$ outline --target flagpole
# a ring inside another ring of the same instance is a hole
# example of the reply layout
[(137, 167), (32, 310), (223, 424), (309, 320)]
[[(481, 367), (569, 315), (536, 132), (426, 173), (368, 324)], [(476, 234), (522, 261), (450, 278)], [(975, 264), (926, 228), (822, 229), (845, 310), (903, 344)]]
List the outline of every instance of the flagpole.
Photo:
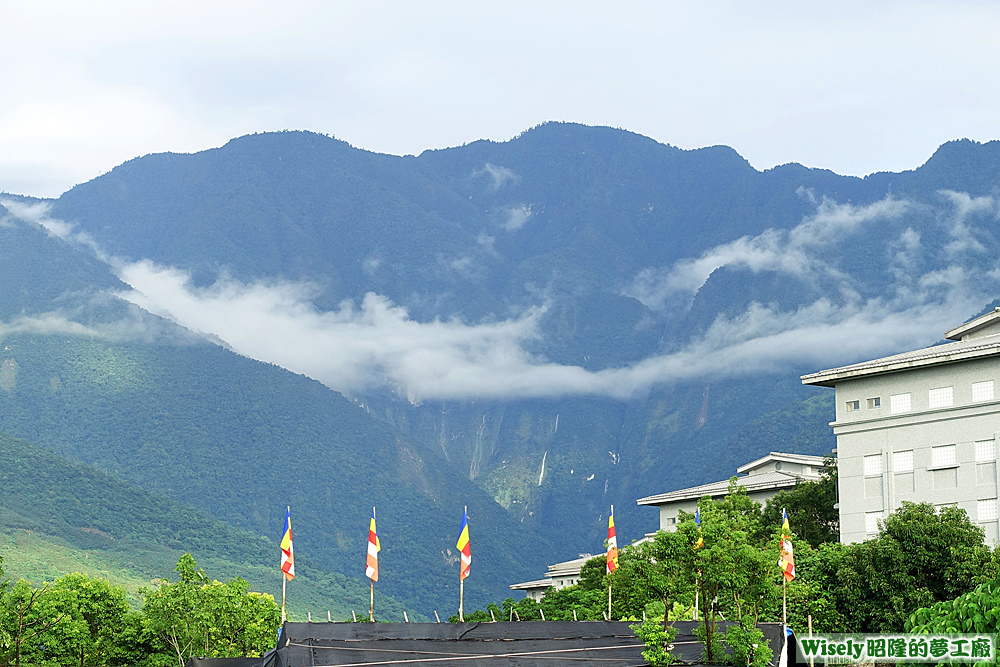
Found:
[[(374, 579), (370, 579), (370, 613), (369, 618), (372, 623), (374, 622), (373, 610), (374, 608)], [(375, 508), (373, 505), (373, 523), (375, 520)]]
[[(608, 573), (608, 620), (611, 621), (612, 605), (611, 590), (611, 586), (610, 571)], [(611, 517), (613, 517), (613, 503), (611, 506)]]
[(281, 620), (283, 624), (286, 620), (286, 588), (287, 578), (283, 571), (282, 576), (282, 607)]
[[(459, 615), (459, 621), (464, 623), (464, 578), (462, 575), (463, 571), (462, 554), (459, 554), (460, 574), (460, 592)], [(463, 517), (467, 517), (467, 506), (464, 506)]]
[(784, 575), (782, 575), (783, 601), (783, 624), (787, 629), (787, 610), (786, 581)]

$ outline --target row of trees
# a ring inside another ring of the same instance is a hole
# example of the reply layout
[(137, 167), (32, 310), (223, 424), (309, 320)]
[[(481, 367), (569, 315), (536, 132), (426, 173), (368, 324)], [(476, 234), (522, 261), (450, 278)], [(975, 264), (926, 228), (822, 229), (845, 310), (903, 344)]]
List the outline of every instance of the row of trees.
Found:
[(192, 656), (230, 657), (259, 655), (275, 645), (281, 612), (271, 595), (251, 592), (246, 581), (238, 578), (223, 582), (210, 579), (186, 553), (176, 567), (179, 579), (139, 592), (143, 602), (141, 611), (131, 610), (124, 589), (103, 580), (75, 572), (37, 588), (24, 579), (14, 583), (4, 578), (0, 560), (0, 662), (10, 665), (88, 666), (92, 665), (157, 667), (182, 666)]
[[(831, 468), (821, 481), (803, 483), (760, 506), (733, 482), (725, 499), (699, 501), (701, 529), (691, 515), (681, 516), (676, 533), (659, 532), (652, 540), (620, 549), (618, 570), (607, 576), (603, 555), (586, 562), (578, 584), (558, 591), (550, 589), (539, 604), (530, 599), (490, 606), (497, 620), (509, 620), (513, 614), (522, 620), (598, 620), (606, 614), (608, 584), (612, 590), (612, 618), (647, 622), (636, 630), (651, 645), (650, 662), (657, 665), (670, 659), (662, 649), (672, 639), (672, 621), (692, 618), (696, 599), (707, 661), (744, 664), (751, 645), (763, 643), (756, 623), (782, 621), (782, 579), (777, 565), (781, 509), (787, 507), (792, 529), (797, 576), (787, 587), (788, 625), (803, 632), (811, 615), (814, 630), (830, 632), (900, 632), (906, 629), (954, 622), (940, 606), (982, 585), (984, 590), (1000, 591), (1000, 581), (987, 585), (998, 577), (1000, 553), (985, 546), (983, 530), (971, 523), (964, 511), (953, 506), (940, 511), (928, 504), (905, 504), (882, 522), (880, 535), (865, 542), (847, 545), (837, 542), (836, 475)], [(753, 664), (767, 664), (772, 651), (757, 649)], [(465, 615), (468, 620), (492, 620), (488, 611)], [(973, 621), (979, 605), (962, 607)], [(732, 622), (722, 634), (718, 621), (724, 619)]]

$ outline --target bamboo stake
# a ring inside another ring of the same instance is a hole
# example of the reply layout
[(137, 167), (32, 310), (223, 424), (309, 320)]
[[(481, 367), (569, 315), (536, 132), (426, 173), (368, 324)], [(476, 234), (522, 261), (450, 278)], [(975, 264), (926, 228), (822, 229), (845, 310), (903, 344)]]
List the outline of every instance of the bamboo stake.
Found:
[(287, 578), (283, 571), (282, 576), (282, 602), (281, 619), (283, 624), (287, 620), (286, 613), (286, 588)]
[(352, 614), (353, 622), (356, 623), (357, 623), (357, 619), (356, 615), (355, 610), (352, 609)]
[(439, 623), (441, 622), (437, 610), (434, 611), (435, 614), (436, 622)]
[(330, 610), (327, 611), (328, 622), (332, 622), (332, 619)]
[[(809, 637), (811, 638), (813, 637), (812, 618), (810, 613), (807, 617), (808, 629)], [(814, 667), (814, 657), (810, 655), (810, 667)]]
[(463, 609), (464, 601), (464, 580), (460, 580), (460, 595), (459, 614), (459, 618), (460, 622), (464, 622), (464, 613)]

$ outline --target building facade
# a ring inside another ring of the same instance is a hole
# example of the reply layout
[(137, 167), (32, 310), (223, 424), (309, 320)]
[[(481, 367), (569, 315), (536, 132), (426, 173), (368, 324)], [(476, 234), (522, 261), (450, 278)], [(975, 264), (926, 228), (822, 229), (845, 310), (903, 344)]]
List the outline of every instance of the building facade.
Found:
[[(819, 479), (824, 462), (823, 457), (775, 452), (771, 452), (766, 456), (737, 468), (737, 484), (746, 489), (749, 497), (762, 505), (780, 490), (791, 488), (800, 480), (813, 481)], [(693, 515), (699, 499), (706, 495), (718, 500), (727, 495), (730, 479), (646, 497), (636, 500), (638, 505), (655, 506), (659, 508), (659, 529), (672, 532), (676, 530), (679, 512), (684, 511)]]
[(984, 529), (988, 543), (998, 543), (998, 498), (997, 439), (1000, 434), (1000, 405), (994, 387), (1000, 376), (1000, 308), (945, 333), (950, 343), (803, 376), (803, 384), (835, 388), (836, 416), (832, 425), (837, 441), (841, 542), (858, 542), (877, 535), (881, 519), (907, 501), (931, 503), (940, 508), (954, 504), (965, 510), (972, 521)]
[(543, 579), (515, 584), (508, 586), (513, 590), (525, 590), (526, 596), (537, 601), (541, 600), (547, 590), (551, 588), (558, 590), (574, 585), (579, 582), (580, 574), (583, 565), (595, 556), (589, 554), (580, 554), (578, 558), (571, 560), (549, 565)]

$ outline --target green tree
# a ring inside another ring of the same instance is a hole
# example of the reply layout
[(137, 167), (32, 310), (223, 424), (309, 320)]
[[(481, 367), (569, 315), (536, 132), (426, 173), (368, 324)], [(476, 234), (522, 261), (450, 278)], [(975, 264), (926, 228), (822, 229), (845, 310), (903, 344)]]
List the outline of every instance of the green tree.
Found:
[(618, 618), (631, 617), (639, 618), (653, 600), (663, 604), (662, 626), (665, 631), (670, 623), (669, 616), (675, 601), (689, 602), (694, 596), (694, 573), (690, 567), (690, 559), (686, 557), (690, 547), (687, 539), (682, 533), (658, 531), (652, 540), (624, 547), (620, 552), (618, 569), (610, 575), (613, 592), (613, 604)]
[[(761, 523), (761, 507), (748, 497), (745, 489), (737, 485), (734, 477), (727, 494), (720, 502), (705, 497), (698, 503), (701, 514), (701, 531), (696, 527), (693, 515), (683, 514), (677, 531), (685, 536), (688, 548), (684, 550), (689, 571), (694, 573), (702, 623), (698, 631), (705, 644), (706, 658), (710, 663), (722, 658), (722, 647), (717, 629), (718, 616), (721, 611), (731, 620), (736, 620), (746, 633), (754, 634), (756, 625), (762, 614), (773, 608), (781, 595), (777, 585), (777, 537), (774, 529), (769, 533)], [(732, 646), (737, 652), (734, 658), (742, 658), (738, 651), (747, 648), (742, 636)]]
[(994, 634), (1000, 631), (1000, 580), (995, 579), (978, 586), (973, 590), (950, 601), (939, 602), (930, 607), (919, 608), (907, 618), (904, 626), (905, 632), (922, 633), (971, 633)]
[(180, 579), (175, 583), (163, 583), (155, 590), (144, 589), (141, 594), (144, 602), (143, 610), (148, 626), (176, 656), (179, 666), (183, 667), (187, 659), (196, 655), (207, 657), (234, 657), (244, 655), (259, 655), (272, 647), (280, 620), (280, 610), (272, 596), (249, 591), (248, 583), (239, 577), (224, 583), (209, 579), (203, 570), (199, 569), (190, 554), (184, 554), (175, 567)]
[(881, 532), (876, 538), (844, 547), (839, 551), (830, 550), (831, 561), (824, 566), (835, 571), (826, 573), (826, 580), (834, 583), (838, 609), (845, 619), (844, 632), (900, 632), (908, 616), (916, 609), (954, 598), (996, 577), (998, 568), (991, 552), (984, 544), (984, 531), (970, 522), (964, 510), (951, 506), (938, 513), (931, 504), (904, 503), (902, 507), (885, 519)]
[(73, 661), (83, 667), (90, 665), (109, 665), (124, 664), (113, 660), (119, 638), (124, 628), (124, 620), (130, 609), (124, 588), (113, 586), (106, 580), (95, 578), (79, 573), (73, 573), (56, 580), (52, 585), (52, 592), (62, 594), (66, 604), (75, 608), (67, 614), (86, 623), (86, 632), (77, 638), (78, 661)]
[(28, 581), (21, 579), (5, 593), (1, 613), (0, 625), (6, 629), (3, 650), (5, 659), (18, 667), (23, 660), (31, 665), (46, 662), (65, 665), (75, 663), (77, 652), (86, 632), (86, 624), (74, 606), (74, 596), (63, 590), (55, 590), (47, 584), (35, 589)]
[(819, 481), (800, 481), (790, 489), (780, 491), (767, 501), (762, 514), (763, 526), (780, 525), (782, 521), (782, 511), (787, 510), (790, 521), (797, 537), (808, 542), (812, 547), (839, 541), (839, 511), (836, 507), (837, 501), (837, 474), (836, 459), (826, 457)]

